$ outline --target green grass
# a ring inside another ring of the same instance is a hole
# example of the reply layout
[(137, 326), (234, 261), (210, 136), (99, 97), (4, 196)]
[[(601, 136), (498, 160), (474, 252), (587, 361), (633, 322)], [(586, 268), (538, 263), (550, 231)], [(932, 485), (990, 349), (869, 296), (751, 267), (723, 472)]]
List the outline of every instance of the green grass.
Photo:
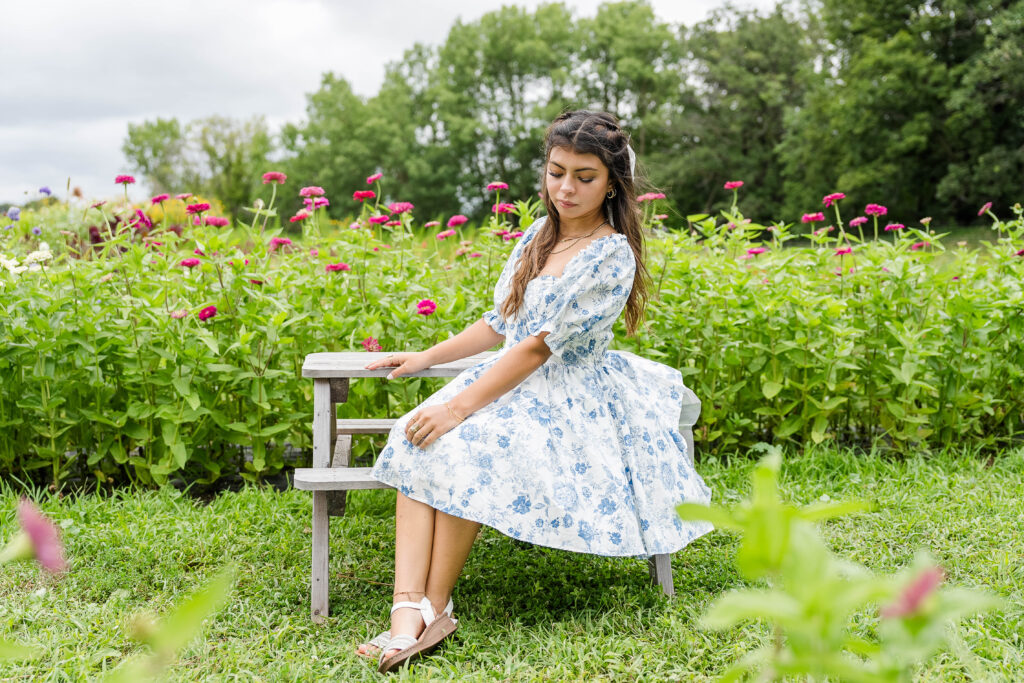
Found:
[[(230, 560), (239, 564), (239, 581), (228, 602), (167, 673), (170, 680), (375, 680), (376, 668), (353, 653), (356, 644), (385, 626), (392, 587), (393, 491), (354, 492), (347, 517), (331, 520), (331, 617), (320, 627), (309, 620), (310, 494), (251, 488), (219, 495), (207, 504), (172, 490), (43, 498), (43, 509), (63, 526), (72, 570), (59, 582), (46, 578), (30, 563), (0, 567), (0, 636), (42, 646), (46, 653), (34, 662), (0, 664), (0, 680), (64, 681), (93, 679), (140, 649), (127, 635), (132, 614), (144, 609), (160, 614)], [(678, 598), (668, 602), (649, 584), (644, 561), (587, 556), (518, 544), (485, 527), (453, 596), (460, 630), (439, 652), (397, 676), (396, 680), (706, 680), (770, 637), (766, 626), (754, 623), (725, 633), (704, 631), (696, 622), (709, 603), (726, 589), (742, 584), (731, 563), (738, 537), (718, 531), (702, 538), (672, 559)], [(879, 571), (894, 571), (909, 562), (917, 549), (926, 549), (948, 570), (948, 583), (990, 590), (1006, 600), (1006, 609), (963, 621), (951, 648), (920, 669), (919, 680), (1018, 679), (1024, 675), (1022, 632), (1024, 493), (1024, 450), (987, 462), (964, 453), (900, 461), (830, 451), (791, 458), (783, 468), (783, 491), (796, 502), (858, 498), (874, 501), (874, 511), (828, 523), (822, 531), (835, 551)], [(744, 458), (725, 463), (705, 462), (698, 466), (720, 503), (744, 499), (752, 461)], [(0, 528), (6, 540), (13, 528), (14, 492), (0, 494)], [(876, 616), (864, 613), (853, 628), (869, 633)]]

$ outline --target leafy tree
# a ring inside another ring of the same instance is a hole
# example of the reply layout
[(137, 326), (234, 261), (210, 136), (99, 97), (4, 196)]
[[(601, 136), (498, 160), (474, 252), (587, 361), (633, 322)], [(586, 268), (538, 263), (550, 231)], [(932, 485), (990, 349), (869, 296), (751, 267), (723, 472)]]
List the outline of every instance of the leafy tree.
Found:
[(158, 118), (154, 121), (145, 121), (140, 124), (129, 124), (127, 136), (122, 146), (122, 151), (133, 169), (144, 176), (155, 192), (165, 192), (180, 191), (184, 187), (194, 186), (198, 179), (194, 170), (188, 165), (185, 146), (186, 130), (175, 118), (166, 119)]

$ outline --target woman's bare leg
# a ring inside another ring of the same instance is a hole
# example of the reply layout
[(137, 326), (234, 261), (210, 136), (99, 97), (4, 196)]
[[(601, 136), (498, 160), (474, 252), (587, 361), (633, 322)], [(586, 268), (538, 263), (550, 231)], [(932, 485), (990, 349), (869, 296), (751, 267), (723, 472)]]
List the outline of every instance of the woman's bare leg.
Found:
[[(398, 491), (396, 502), (396, 528), (394, 602), (403, 601), (418, 602), (426, 592), (426, 583), (432, 552), (436, 510), (430, 506), (411, 499)], [(419, 611), (408, 608), (396, 610), (391, 619), (391, 635), (406, 633), (417, 637), (424, 627)], [(375, 654), (378, 648), (363, 644), (358, 647), (360, 653)]]

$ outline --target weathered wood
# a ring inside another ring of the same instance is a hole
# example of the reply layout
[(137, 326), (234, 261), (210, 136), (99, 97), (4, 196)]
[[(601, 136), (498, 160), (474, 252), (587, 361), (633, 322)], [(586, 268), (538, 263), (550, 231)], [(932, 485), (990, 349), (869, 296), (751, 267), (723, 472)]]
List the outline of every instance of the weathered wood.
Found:
[(327, 379), (315, 379), (314, 386), (313, 435), (313, 467), (327, 468), (330, 464), (331, 446), (335, 416), (334, 405), (330, 399), (330, 386)]
[(653, 585), (660, 586), (667, 597), (672, 597), (675, 593), (674, 585), (672, 577), (671, 560), (671, 554), (659, 554), (648, 557), (649, 569)]
[[(352, 435), (346, 434), (338, 436), (331, 465), (334, 468), (351, 468), (352, 440)], [(345, 515), (347, 492), (346, 490), (328, 492), (328, 515), (334, 517), (339, 517)]]
[(349, 391), (349, 379), (346, 377), (342, 377), (338, 378), (330, 378), (331, 400), (334, 404), (347, 402)]
[(378, 434), (389, 433), (392, 427), (398, 420), (394, 418), (375, 419), (355, 418), (346, 418), (336, 420), (336, 434)]
[(393, 488), (374, 479), (370, 475), (373, 467), (349, 467), (347, 468), (298, 468), (294, 470), (293, 486), (297, 489), (315, 491), (330, 491)]
[(327, 506), (327, 493), (323, 491), (314, 491), (313, 496), (312, 527), (311, 618), (316, 623), (323, 623), (329, 613), (328, 576), (329, 530), (329, 520)]
[[(307, 378), (374, 377), (385, 377), (394, 367), (383, 367), (373, 370), (366, 370), (364, 366), (375, 360), (386, 358), (390, 354), (382, 352), (325, 352), (308, 354), (303, 363), (302, 376)], [(426, 368), (412, 375), (402, 375), (401, 377), (413, 376), (422, 377), (452, 377), (497, 353), (493, 351), (487, 351), (454, 361)]]

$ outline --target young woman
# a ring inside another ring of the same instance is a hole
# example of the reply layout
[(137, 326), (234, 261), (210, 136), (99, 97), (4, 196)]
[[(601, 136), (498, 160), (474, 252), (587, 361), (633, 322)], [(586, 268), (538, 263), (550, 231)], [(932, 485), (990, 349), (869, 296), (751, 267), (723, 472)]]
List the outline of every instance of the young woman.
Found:
[(364, 657), (380, 656), (380, 671), (388, 671), (433, 648), (456, 628), (450, 596), (482, 523), (529, 543), (593, 554), (642, 557), (676, 551), (712, 528), (709, 524), (681, 522), (673, 507), (682, 501), (709, 502), (710, 492), (688, 461), (685, 443), (678, 431), (683, 384), (679, 371), (628, 352), (607, 350), (616, 318), (624, 311), (628, 334), (636, 333), (647, 299), (643, 233), (634, 188), (635, 157), (616, 119), (609, 114), (578, 111), (560, 115), (546, 131), (543, 197), (549, 215), (530, 225), (516, 244), (496, 284), (493, 309), (461, 333), (421, 353), (397, 353), (365, 367), (394, 367), (391, 378), (482, 352), (504, 341), (499, 353), (466, 370), (396, 423), (372, 471), (375, 478), (397, 489), (394, 599), (390, 629), (357, 649)]

